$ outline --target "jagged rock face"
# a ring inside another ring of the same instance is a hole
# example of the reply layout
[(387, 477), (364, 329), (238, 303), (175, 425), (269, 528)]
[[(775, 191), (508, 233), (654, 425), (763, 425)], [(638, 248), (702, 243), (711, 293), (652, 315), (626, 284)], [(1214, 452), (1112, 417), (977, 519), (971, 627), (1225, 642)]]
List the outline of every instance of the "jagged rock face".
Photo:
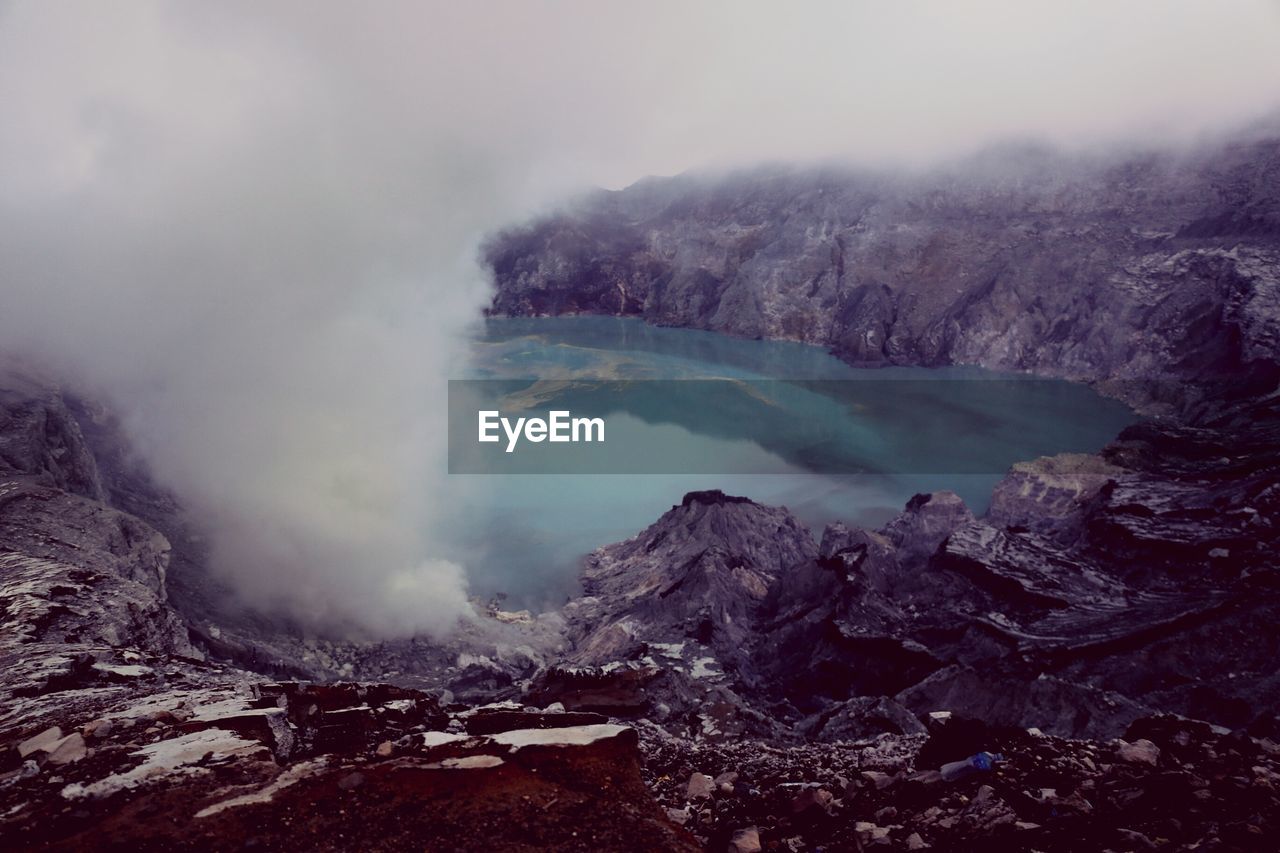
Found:
[(1121, 469), (1092, 454), (1063, 454), (1050, 458), (1015, 464), (995, 489), (985, 519), (994, 524), (1008, 528), (1023, 529), (1055, 539), (1064, 538), (1069, 541), (1080, 530), (1082, 521), (1105, 487), (1125, 472)]
[(55, 489), (38, 486), (28, 480), (3, 480), (0, 506), (0, 549), (54, 561), (92, 572), (105, 572), (144, 587), (159, 599), (164, 599), (170, 545), (165, 537), (138, 519), (97, 502)]
[[(71, 704), (77, 692), (130, 693), (129, 685), (175, 655), (194, 660), (203, 654), (189, 643), (185, 624), (165, 601), (163, 584), (164, 540), (137, 520), (68, 493), (28, 486), (20, 497), (0, 506), (0, 670), (0, 730), (19, 724)], [(37, 503), (40, 513), (21, 513), (25, 502)], [(138, 536), (131, 544), (124, 541), (121, 527)]]
[[(1094, 605), (1124, 606), (1126, 589), (1122, 582), (1083, 562), (1075, 555), (1032, 533), (999, 527), (983, 521), (974, 521), (959, 528), (951, 535), (937, 556), (937, 564), (951, 572), (962, 576), (1005, 606), (1001, 609), (1038, 615), (1084, 602)], [(1008, 617), (1002, 612), (996, 621)]]
[(103, 500), (105, 494), (94, 457), (83, 438), (79, 425), (60, 396), (37, 380), (0, 367), (0, 477), (20, 478), (94, 500)]
[(662, 644), (664, 652), (683, 658), (683, 644), (703, 650), (717, 665), (736, 668), (745, 662), (741, 651), (753, 633), (755, 611), (788, 568), (811, 559), (817, 554), (811, 533), (785, 509), (766, 507), (716, 492), (692, 492), (654, 524), (631, 540), (599, 549), (587, 558), (582, 577), (585, 596), (570, 603), (564, 611), (570, 626), (578, 632), (576, 659), (583, 664), (600, 664), (639, 656), (654, 644)]
[(1122, 732), (1134, 720), (1151, 712), (1150, 706), (1122, 694), (1090, 687), (1086, 684), (1045, 675), (1033, 676), (1020, 672), (1011, 674), (1008, 667), (989, 661), (977, 667), (957, 665), (945, 668), (900, 693), (897, 698), (903, 704), (919, 713), (921, 708), (944, 709), (999, 726), (1027, 727), (1032, 721), (1035, 728), (1048, 732), (1068, 732), (1076, 736), (1106, 737)]
[(804, 715), (816, 715), (805, 724), (814, 731), (822, 729), (832, 703), (840, 703), (852, 696), (892, 696), (943, 665), (933, 652), (912, 637), (911, 627), (923, 613), (933, 615), (952, 602), (947, 578), (921, 571), (924, 562), (955, 528), (973, 517), (953, 492), (914, 496), (903, 513), (877, 532), (832, 525), (824, 531), (820, 558), (805, 566), (797, 567), (771, 597), (763, 615), (761, 633), (753, 646), (765, 669), (768, 686)]
[(903, 513), (888, 523), (883, 529), (883, 534), (894, 544), (900, 560), (927, 557), (960, 526), (973, 520), (973, 515), (957, 494), (947, 491), (942, 491), (929, 494), (920, 494), (913, 497), (908, 503)]
[(84, 444), (79, 427), (59, 397), (46, 389), (8, 380), (0, 397), (0, 442), (4, 449), (0, 475), (0, 658), (5, 674), (0, 690), (5, 699), (0, 725), (9, 725), (59, 701), (56, 694), (65, 689), (95, 687), (108, 690), (148, 668), (141, 660), (167, 655), (200, 656), (189, 641), (185, 624), (167, 604), (165, 583), (171, 545), (165, 537), (140, 520), (100, 502), (103, 490), (94, 458)]
[[(1273, 378), (1280, 335), (1280, 142), (1271, 138), (1182, 156), (1146, 155), (1108, 161), (1075, 160), (1043, 152), (1009, 151), (918, 177), (832, 171), (759, 171), (719, 178), (648, 179), (620, 192), (601, 192), (562, 212), (494, 237), (486, 254), (497, 284), (494, 313), (532, 316), (577, 313), (636, 315), (655, 323), (825, 344), (852, 364), (978, 364), (1088, 380), (1241, 377), (1255, 368)], [(1144, 405), (1157, 401), (1167, 390), (1133, 387), (1116, 391)], [(1205, 390), (1178, 387), (1173, 396), (1194, 399)]]
[(815, 733), (852, 698), (892, 697), (916, 714), (946, 708), (996, 722), (1079, 736), (1113, 736), (1133, 719), (1154, 709), (1174, 711), (1229, 726), (1260, 725), (1280, 688), (1272, 663), (1280, 639), (1267, 622), (1280, 616), (1275, 554), (1279, 551), (1280, 423), (1274, 399), (1223, 410), (1197, 427), (1146, 424), (1128, 430), (1100, 456), (1065, 455), (1018, 464), (996, 488), (988, 517), (975, 520), (952, 495), (916, 496), (900, 516), (876, 532), (832, 525), (825, 531), (819, 559), (792, 569), (764, 608), (755, 650), (768, 689), (786, 704), (777, 712)]
[(751, 698), (758, 676), (758, 662), (750, 650), (761, 629), (760, 611), (776, 587), (789, 582), (792, 568), (810, 563), (818, 552), (811, 533), (784, 508), (766, 507), (744, 498), (709, 491), (691, 493), (650, 527), (630, 540), (601, 548), (586, 558), (583, 574), (584, 596), (570, 601), (562, 610), (572, 647), (559, 663), (534, 679), (529, 693), (538, 702), (561, 702), (567, 707), (662, 720), (676, 732), (719, 739), (747, 736), (785, 737), (778, 721)]
[[(691, 737), (760, 736), (835, 739), (881, 730), (911, 733), (913, 716), (944, 708), (999, 723), (1073, 736), (1109, 737), (1152, 710), (1176, 711), (1226, 725), (1259, 725), (1280, 685), (1268, 660), (1280, 641), (1265, 622), (1280, 615), (1274, 560), (1280, 528), (1276, 509), (1280, 420), (1266, 401), (1217, 415), (1223, 427), (1139, 427), (1097, 457), (1071, 454), (1020, 464), (998, 485), (989, 516), (978, 520), (952, 492), (917, 495), (894, 520), (875, 532), (830, 524), (817, 551), (793, 518), (745, 500), (695, 493), (636, 538), (597, 551), (583, 573), (587, 595), (564, 608), (574, 646), (568, 660), (588, 666), (537, 681), (538, 700), (659, 719), (673, 732), (692, 720)], [(1223, 440), (1248, 451), (1245, 460), (1216, 456)]]
[(874, 738), (884, 734), (905, 735), (924, 734), (925, 728), (916, 715), (900, 703), (886, 696), (856, 697), (832, 706), (819, 715), (806, 729), (806, 734), (813, 739), (830, 742), (846, 742)]

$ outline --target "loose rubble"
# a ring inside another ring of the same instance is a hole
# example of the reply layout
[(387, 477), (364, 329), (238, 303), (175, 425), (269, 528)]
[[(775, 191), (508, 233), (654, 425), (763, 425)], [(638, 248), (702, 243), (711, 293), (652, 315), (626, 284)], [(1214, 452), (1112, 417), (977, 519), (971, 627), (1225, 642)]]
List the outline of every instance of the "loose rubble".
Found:
[[(249, 839), (268, 850), (328, 847), (352, 826), (345, 815), (359, 815), (360, 848), (392, 850), (415, 844), (461, 850), (491, 850), (523, 844), (564, 850), (637, 849), (635, 839), (669, 850), (697, 850), (696, 842), (653, 802), (642, 783), (637, 733), (628, 725), (580, 722), (563, 713), (564, 725), (547, 726), (547, 715), (535, 708), (443, 706), (429, 694), (383, 684), (345, 683), (253, 682), (202, 694), (161, 690), (133, 707), (95, 709), (114, 725), (96, 725), (92, 751), (78, 731), (62, 738), (54, 727), (10, 745), (0, 781), (0, 838), (22, 849), (98, 850), (103, 838), (142, 849), (202, 848), (233, 849)], [(449, 732), (484, 718), (486, 733)], [(162, 822), (139, 819), (150, 813), (163, 813)]]
[[(1133, 742), (1065, 739), (1013, 729), (998, 729), (956, 718), (950, 724), (969, 728), (960, 736), (945, 731), (948, 723), (934, 724), (931, 736), (884, 735), (863, 741), (781, 747), (761, 742), (713, 743), (678, 740), (656, 725), (641, 726), (646, 779), (669, 814), (678, 814), (707, 850), (735, 849), (743, 827), (750, 826), (764, 850), (957, 850), (986, 849), (1054, 851), (1156, 849), (1179, 850), (1259, 850), (1280, 830), (1280, 746), (1270, 739), (1214, 730), (1206, 724), (1170, 715), (1136, 720), (1127, 733)], [(983, 744), (1007, 758), (988, 771), (946, 783), (938, 771), (943, 759), (961, 759), (975, 734)], [(710, 779), (711, 772), (733, 777), (732, 785), (708, 788), (691, 780)]]

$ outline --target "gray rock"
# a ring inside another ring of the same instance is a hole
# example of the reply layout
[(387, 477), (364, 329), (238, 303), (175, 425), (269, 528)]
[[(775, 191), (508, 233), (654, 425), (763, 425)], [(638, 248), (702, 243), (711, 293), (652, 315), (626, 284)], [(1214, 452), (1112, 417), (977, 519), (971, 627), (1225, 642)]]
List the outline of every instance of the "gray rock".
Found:
[(786, 509), (769, 507), (718, 492), (694, 492), (634, 539), (599, 549), (588, 557), (583, 574), (584, 598), (570, 603), (564, 611), (571, 628), (579, 633), (576, 657), (583, 663), (601, 664), (627, 656), (631, 642), (687, 644), (725, 664), (743, 662), (742, 650), (753, 636), (752, 621), (755, 611), (787, 568), (815, 557), (816, 550), (810, 533)]
[(686, 795), (689, 800), (707, 799), (711, 798), (715, 790), (715, 783), (711, 777), (699, 772), (695, 772), (690, 776), (686, 788)]
[(47, 752), (54, 748), (63, 738), (61, 727), (53, 726), (19, 743), (17, 749), (19, 756), (24, 759), (37, 752)]
[(791, 800), (791, 809), (794, 814), (801, 814), (813, 810), (830, 813), (835, 799), (833, 794), (824, 788), (818, 787), (807, 787)]
[(891, 846), (890, 829), (886, 827), (882, 827), (867, 821), (857, 821), (854, 826), (854, 830), (861, 845), (867, 847)]
[(1161, 752), (1159, 748), (1148, 739), (1139, 739), (1131, 743), (1120, 741), (1117, 748), (1117, 754), (1120, 759), (1129, 763), (1146, 764), (1154, 767), (1158, 765)]
[(928, 557), (961, 526), (973, 521), (973, 515), (958, 495), (949, 491), (939, 491), (929, 494), (918, 494), (908, 502), (903, 512), (885, 526), (881, 531), (895, 545), (899, 562), (907, 562)]
[(101, 739), (109, 737), (115, 727), (115, 723), (109, 719), (97, 719), (88, 723), (82, 728), (81, 733), (87, 738), (92, 738)]
[(78, 731), (63, 738), (51, 746), (46, 748), (49, 762), (58, 765), (73, 763), (87, 757), (87, 747), (84, 738)]
[(75, 419), (59, 397), (0, 374), (0, 629), (0, 645), (18, 655), (7, 681), (15, 690), (38, 692), (50, 682), (117, 680), (147, 669), (132, 662), (115, 660), (95, 649), (127, 647), (162, 654), (201, 655), (190, 643), (186, 627), (168, 603), (166, 578), (172, 548), (166, 537), (137, 517), (107, 505), (97, 466)]
[(735, 831), (728, 846), (729, 853), (759, 853), (762, 849), (758, 828), (754, 827), (749, 827)]
[(878, 790), (884, 789), (894, 784), (895, 778), (889, 774), (878, 771), (868, 771), (864, 771), (860, 774), (863, 779)]
[(1092, 454), (1061, 454), (1057, 456), (1016, 463), (993, 492), (986, 520), (1000, 527), (1022, 527), (1065, 544), (1078, 541), (1082, 524), (1090, 510), (1099, 500), (1103, 488), (1125, 473), (1124, 469)]
[(907, 735), (925, 733), (925, 728), (911, 711), (898, 702), (888, 697), (857, 697), (832, 706), (823, 712), (808, 730), (809, 736), (825, 741), (849, 741), (886, 733)]

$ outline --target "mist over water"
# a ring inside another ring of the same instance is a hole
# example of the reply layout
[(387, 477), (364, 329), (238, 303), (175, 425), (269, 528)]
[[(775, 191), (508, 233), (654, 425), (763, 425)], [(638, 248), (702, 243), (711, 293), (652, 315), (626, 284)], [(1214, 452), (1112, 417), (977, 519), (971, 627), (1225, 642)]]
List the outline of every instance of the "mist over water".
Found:
[(1184, 143), (1252, 121), (1278, 104), (1280, 12), (1270, 3), (898, 4), (826, 3), (800, 9), (737, 4), (380, 3), (365, 10), (345, 3), (10, 2), (0, 12), (0, 349), (39, 360), (115, 407), (141, 457), (208, 533), (216, 570), (250, 607), (286, 613), (315, 631), (376, 637), (445, 631), (467, 612), (467, 563), (476, 554), (448, 523), (458, 484), (445, 476), (444, 413), (447, 370), (489, 294), (475, 250), (484, 236), (590, 185), (621, 186), (647, 174), (789, 159), (918, 164), (959, 156), (997, 139), (1031, 136), (1069, 147)]

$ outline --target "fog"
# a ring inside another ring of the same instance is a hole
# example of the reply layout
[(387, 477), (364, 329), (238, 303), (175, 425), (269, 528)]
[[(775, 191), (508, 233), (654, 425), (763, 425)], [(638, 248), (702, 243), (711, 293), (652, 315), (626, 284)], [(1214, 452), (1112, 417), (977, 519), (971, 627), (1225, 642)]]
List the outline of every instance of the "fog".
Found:
[(622, 186), (642, 176), (776, 159), (922, 165), (1007, 138), (1035, 138), (1068, 148), (1188, 144), (1274, 113), (1280, 101), (1280, 7), (1271, 2), (1000, 3), (529, 3), (4, 3), (0, 9), (0, 348), (44, 360), (113, 402), (143, 458), (208, 531), (216, 570), (255, 608), (286, 613), (315, 630), (383, 636), (446, 631), (466, 609), (466, 567), (439, 559), (448, 538), (437, 511), (450, 500), (443, 427), (447, 362), (487, 299), (488, 280), (474, 259), (483, 235), (589, 185)]

